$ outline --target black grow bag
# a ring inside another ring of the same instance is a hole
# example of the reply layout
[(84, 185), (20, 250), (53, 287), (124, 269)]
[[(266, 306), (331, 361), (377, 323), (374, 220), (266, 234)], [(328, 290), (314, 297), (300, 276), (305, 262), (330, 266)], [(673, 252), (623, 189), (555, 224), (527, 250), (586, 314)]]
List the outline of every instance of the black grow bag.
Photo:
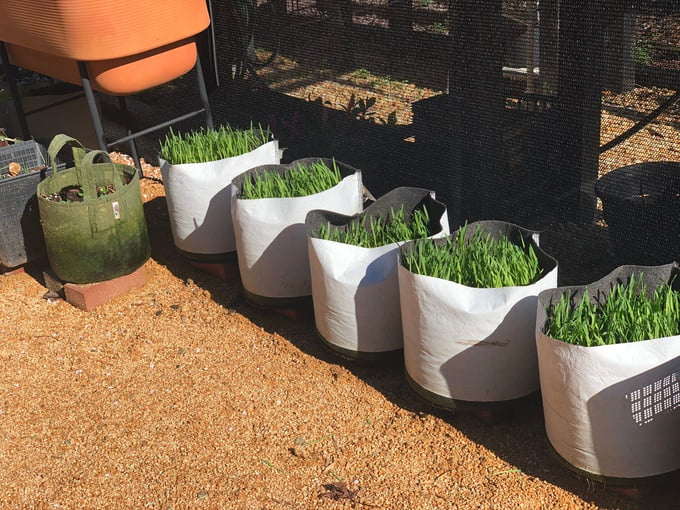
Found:
[[(40, 258), (45, 255), (44, 237), (40, 225), (36, 194), (36, 188), (39, 182), (53, 171), (45, 166), (46, 156), (45, 149), (35, 141), (27, 140), (0, 148), (0, 265), (10, 268), (15, 267)], [(13, 177), (8, 176), (8, 167), (11, 162), (17, 162), (25, 172)]]
[(680, 162), (648, 162), (623, 167), (604, 175), (595, 183), (595, 193), (602, 200), (604, 220), (608, 223), (610, 240), (620, 264), (658, 265), (680, 260)]

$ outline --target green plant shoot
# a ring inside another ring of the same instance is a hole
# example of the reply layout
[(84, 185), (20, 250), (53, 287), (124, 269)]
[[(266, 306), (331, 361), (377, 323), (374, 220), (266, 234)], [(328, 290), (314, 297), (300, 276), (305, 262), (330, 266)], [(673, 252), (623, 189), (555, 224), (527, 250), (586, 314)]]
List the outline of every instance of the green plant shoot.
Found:
[(473, 288), (496, 288), (527, 285), (536, 281), (542, 273), (537, 255), (532, 245), (528, 245), (522, 240), (521, 245), (516, 245), (505, 237), (493, 238), (490, 233), (477, 229), (466, 242), (467, 225), (463, 225), (454, 236), (450, 236), (443, 243), (430, 239), (416, 240), (411, 251), (402, 254), (402, 261), (407, 269), (413, 273), (429, 276), (456, 282)]
[(403, 205), (397, 211), (391, 210), (388, 219), (378, 217), (370, 218), (366, 215), (360, 216), (357, 221), (353, 221), (342, 227), (333, 226), (329, 223), (322, 224), (316, 234), (319, 238), (366, 248), (372, 248), (419, 238), (425, 238), (429, 236), (429, 211), (424, 207), (414, 210), (410, 219), (406, 220)]
[(213, 130), (202, 129), (197, 131), (191, 131), (183, 134), (174, 132), (171, 127), (169, 133), (161, 143), (160, 150), (160, 156), (171, 164), (201, 163), (213, 161), (241, 155), (247, 153), (268, 142), (271, 137), (270, 131), (259, 126), (255, 127), (251, 124), (249, 129), (242, 130), (233, 128), (229, 125), (225, 125)]
[(333, 168), (329, 168), (323, 161), (318, 161), (308, 166), (299, 163), (287, 170), (282, 174), (277, 172), (265, 171), (261, 174), (254, 174), (248, 175), (244, 178), (241, 193), (241, 199), (284, 198), (289, 198), (306, 196), (316, 194), (331, 188), (338, 184), (342, 179), (339, 168), (333, 159)]
[(597, 346), (633, 342), (680, 335), (680, 292), (673, 290), (672, 285), (668, 283), (658, 286), (652, 294), (648, 293), (641, 274), (633, 274), (628, 282), (615, 284), (606, 298), (591, 299), (587, 291), (576, 304), (571, 293), (565, 293), (548, 310), (548, 318), (545, 329), (546, 335), (568, 343), (585, 346)]

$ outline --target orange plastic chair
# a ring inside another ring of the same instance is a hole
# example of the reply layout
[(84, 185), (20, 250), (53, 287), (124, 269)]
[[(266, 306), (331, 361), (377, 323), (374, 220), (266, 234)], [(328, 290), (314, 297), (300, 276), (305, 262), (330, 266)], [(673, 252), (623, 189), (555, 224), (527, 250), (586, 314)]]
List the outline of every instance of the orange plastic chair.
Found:
[[(0, 52), (8, 78), (13, 78), (12, 66), (24, 68), (83, 87), (100, 148), (106, 150), (117, 143), (130, 142), (134, 158), (138, 162), (134, 139), (151, 131), (157, 130), (194, 115), (205, 113), (207, 126), (212, 129), (212, 118), (195, 37), (211, 24), (206, 0), (137, 0), (129, 3), (122, 0), (4, 0), (0, 25)], [(96, 91), (120, 97), (120, 107), (126, 111), (124, 97), (172, 81), (196, 67), (199, 91), (203, 105), (202, 109), (135, 133), (128, 129), (128, 135), (109, 144), (105, 141), (94, 93)], [(25, 137), (30, 137), (15, 82), (9, 84), (18, 111)]]

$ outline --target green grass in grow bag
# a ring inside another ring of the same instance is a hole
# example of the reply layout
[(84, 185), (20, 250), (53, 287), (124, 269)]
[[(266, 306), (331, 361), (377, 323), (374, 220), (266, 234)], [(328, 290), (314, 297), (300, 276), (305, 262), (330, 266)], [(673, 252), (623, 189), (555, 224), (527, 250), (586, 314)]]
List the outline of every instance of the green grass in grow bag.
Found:
[(427, 237), (430, 235), (428, 228), (429, 222), (429, 214), (426, 208), (415, 209), (410, 220), (406, 221), (403, 205), (396, 212), (392, 208), (388, 220), (379, 217), (370, 219), (365, 215), (357, 221), (349, 223), (344, 228), (331, 226), (330, 222), (321, 225), (317, 234), (319, 238), (366, 248), (372, 248), (386, 245), (392, 243)]
[(637, 279), (633, 274), (628, 282), (615, 284), (603, 304), (591, 302), (587, 289), (578, 304), (574, 304), (570, 293), (563, 294), (558, 302), (549, 308), (545, 332), (548, 336), (568, 343), (585, 346), (596, 346), (631, 342), (680, 335), (680, 292), (674, 291), (669, 283), (661, 285), (648, 297), (641, 273)]
[(201, 129), (197, 131), (191, 131), (183, 134), (174, 132), (171, 127), (169, 133), (161, 143), (160, 151), (161, 157), (171, 164), (201, 163), (219, 160), (244, 154), (249, 152), (268, 142), (271, 136), (268, 130), (260, 126), (256, 128), (251, 125), (249, 129), (243, 130), (235, 129), (227, 125), (213, 130)]
[(282, 173), (265, 171), (261, 174), (252, 174), (244, 177), (241, 195), (241, 199), (284, 198), (301, 197), (316, 194), (331, 188), (338, 184), (341, 180), (341, 174), (334, 160), (332, 170), (322, 160), (305, 167), (299, 163)]
[(478, 228), (467, 242), (466, 239), (467, 225), (459, 229), (455, 237), (448, 237), (443, 245), (432, 240), (418, 240), (411, 251), (403, 255), (403, 261), (407, 269), (413, 273), (453, 281), (473, 288), (496, 288), (527, 285), (535, 282), (542, 273), (536, 252), (531, 245), (526, 246), (523, 240), (520, 247), (504, 237), (496, 238)]

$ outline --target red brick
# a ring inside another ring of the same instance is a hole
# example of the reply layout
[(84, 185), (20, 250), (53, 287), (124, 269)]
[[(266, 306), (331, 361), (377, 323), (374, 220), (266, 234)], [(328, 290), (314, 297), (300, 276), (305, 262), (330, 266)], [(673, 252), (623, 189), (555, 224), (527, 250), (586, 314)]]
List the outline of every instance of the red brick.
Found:
[(216, 276), (224, 281), (229, 281), (239, 276), (239, 271), (237, 261), (232, 261), (220, 263), (203, 263), (194, 261), (190, 261), (191, 265), (202, 271)]
[(23, 265), (21, 266), (16, 267), (12, 268), (8, 268), (2, 265), (0, 265), (0, 275), (4, 275), (9, 276), (15, 274), (20, 274), (25, 272), (25, 269)]
[(142, 287), (146, 282), (146, 275), (143, 266), (132, 273), (110, 280), (88, 284), (82, 284), (64, 283), (64, 290), (66, 301), (73, 305), (86, 311), (90, 311), (114, 298), (126, 293), (134, 287)]
[(640, 501), (643, 499), (643, 495), (644, 491), (637, 487), (610, 487), (606, 487), (611, 491), (616, 493), (622, 496), (627, 499), (634, 501)]
[(312, 317), (314, 316), (313, 306), (300, 306), (302, 307), (290, 308), (279, 308), (271, 307), (270, 310), (279, 314), (287, 317), (293, 320), (300, 320)]

